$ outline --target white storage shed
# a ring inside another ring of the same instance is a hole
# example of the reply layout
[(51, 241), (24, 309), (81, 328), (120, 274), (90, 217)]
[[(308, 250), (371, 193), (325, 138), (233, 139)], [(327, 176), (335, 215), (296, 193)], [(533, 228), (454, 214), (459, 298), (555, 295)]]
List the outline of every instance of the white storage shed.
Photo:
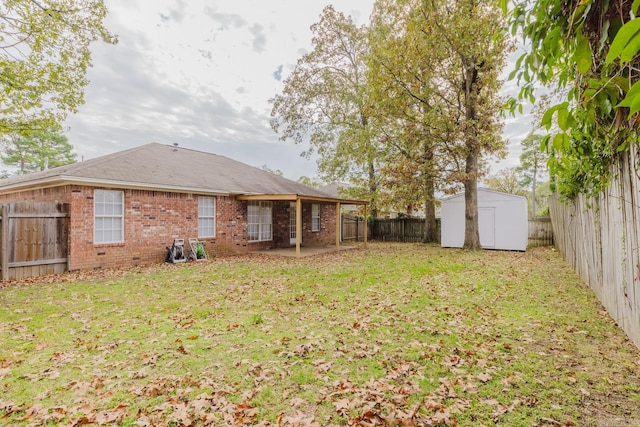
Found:
[[(480, 243), (484, 249), (510, 250), (525, 251), (528, 243), (528, 203), (526, 197), (491, 190), (483, 188), (478, 188), (478, 214)], [(465, 232), (465, 203), (464, 192), (446, 198), (441, 201), (441, 247), (461, 248), (464, 244)]]

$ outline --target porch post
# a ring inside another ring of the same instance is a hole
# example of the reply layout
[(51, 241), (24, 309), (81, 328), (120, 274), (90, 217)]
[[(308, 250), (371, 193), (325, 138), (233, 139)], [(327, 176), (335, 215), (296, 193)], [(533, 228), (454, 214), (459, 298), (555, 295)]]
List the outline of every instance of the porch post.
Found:
[(336, 250), (339, 250), (340, 243), (341, 225), (341, 214), (340, 210), (341, 205), (339, 201), (336, 204), (336, 232), (335, 230), (336, 236), (335, 235), (336, 241)]
[(296, 197), (296, 257), (300, 257), (300, 249), (301, 245), (300, 245), (302, 233), (302, 212), (301, 199), (298, 197)]
[(364, 245), (365, 249), (367, 245), (368, 219), (368, 214), (367, 209), (368, 205), (365, 204), (364, 209)]

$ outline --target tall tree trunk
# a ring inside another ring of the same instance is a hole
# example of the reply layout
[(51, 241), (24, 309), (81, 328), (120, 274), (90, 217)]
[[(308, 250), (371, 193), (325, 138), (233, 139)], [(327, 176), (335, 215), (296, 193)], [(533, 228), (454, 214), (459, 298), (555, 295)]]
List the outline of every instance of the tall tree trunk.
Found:
[(424, 230), (423, 243), (433, 243), (437, 242), (437, 226), (435, 212), (435, 204), (432, 193), (432, 196), (427, 196), (425, 200), (425, 225)]
[(424, 230), (423, 243), (432, 243), (437, 242), (437, 227), (435, 212), (435, 182), (432, 170), (433, 166), (433, 159), (434, 155), (432, 147), (425, 147), (425, 168), (424, 172), (425, 180), (425, 225)]
[(477, 179), (478, 169), (478, 162), (479, 150), (476, 143), (474, 147), (470, 148), (466, 160), (466, 176), (463, 182), (465, 193), (465, 238), (463, 248), (471, 250), (477, 250), (481, 249), (479, 234), (478, 217)]
[(378, 214), (378, 210), (376, 204), (377, 184), (376, 180), (375, 167), (373, 160), (369, 158), (368, 171), (368, 182), (370, 194), (370, 213), (372, 218), (377, 218)]
[(466, 125), (467, 129), (465, 133), (465, 143), (467, 154), (466, 158), (465, 175), (463, 182), (465, 190), (465, 237), (463, 248), (471, 250), (477, 250), (481, 249), (479, 234), (477, 187), (479, 157), (480, 153), (477, 131), (475, 123), (477, 114), (477, 101), (480, 89), (477, 82), (478, 72), (475, 61), (466, 61), (464, 72), (465, 93), (464, 104)]

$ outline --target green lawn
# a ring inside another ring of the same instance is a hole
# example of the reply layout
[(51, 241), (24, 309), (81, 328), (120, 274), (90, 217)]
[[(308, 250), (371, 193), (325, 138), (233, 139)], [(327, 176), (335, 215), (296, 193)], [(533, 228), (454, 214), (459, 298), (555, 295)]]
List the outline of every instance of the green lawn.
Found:
[(311, 426), (341, 425), (578, 426), (640, 426), (640, 353), (610, 319), (596, 299), (552, 249), (535, 249), (525, 253), (447, 250), (424, 244), (372, 244), (367, 248), (300, 259), (259, 256), (243, 256), (182, 265), (159, 265), (125, 271), (108, 271), (93, 275), (69, 274), (55, 280), (11, 285), (0, 289), (0, 425), (78, 425), (95, 424), (188, 426), (193, 425), (266, 425)]

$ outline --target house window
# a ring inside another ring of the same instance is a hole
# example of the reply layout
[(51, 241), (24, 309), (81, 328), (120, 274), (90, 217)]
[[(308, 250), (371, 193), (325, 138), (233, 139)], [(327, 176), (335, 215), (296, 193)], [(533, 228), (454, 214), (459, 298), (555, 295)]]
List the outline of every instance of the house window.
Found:
[(120, 243), (124, 241), (124, 193), (121, 191), (105, 190), (94, 190), (94, 243), (98, 244), (111, 243)]
[(210, 197), (198, 197), (198, 237), (215, 237), (215, 199)]
[(249, 202), (248, 207), (248, 235), (250, 242), (265, 241), (272, 240), (272, 207), (271, 202), (260, 201), (258, 202)]
[(320, 205), (318, 204), (312, 204), (312, 219), (311, 230), (314, 231), (320, 231)]

